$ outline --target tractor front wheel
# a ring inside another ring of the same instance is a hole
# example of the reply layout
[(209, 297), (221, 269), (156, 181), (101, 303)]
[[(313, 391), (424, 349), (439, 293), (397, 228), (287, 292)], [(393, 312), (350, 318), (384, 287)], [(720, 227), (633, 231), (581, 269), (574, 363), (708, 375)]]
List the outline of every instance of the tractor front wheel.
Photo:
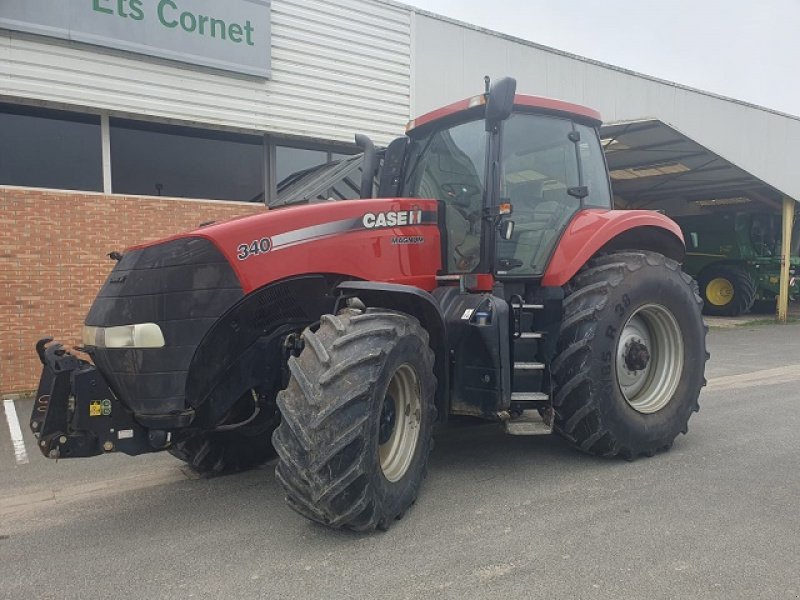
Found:
[(632, 251), (609, 254), (594, 259), (569, 283), (564, 304), (565, 313), (558, 340), (557, 355), (551, 366), (554, 384), (555, 430), (581, 450), (601, 456), (621, 456), (630, 459), (670, 448), (677, 434), (686, 432), (691, 413), (699, 409), (698, 397), (704, 382), (704, 368), (708, 356), (705, 345), (706, 330), (701, 315), (701, 302), (692, 279), (682, 272), (678, 263), (654, 252)]
[(431, 444), (435, 409), (434, 401), (436, 382), (433, 372), (434, 356), (428, 344), (428, 335), (415, 318), (402, 313), (381, 309), (356, 310), (348, 308), (337, 315), (323, 315), (318, 330), (306, 329), (303, 334), (304, 348), (300, 355), (289, 359), (291, 377), (287, 388), (279, 393), (277, 402), (283, 419), (272, 439), (279, 457), (275, 475), (285, 490), (289, 506), (305, 517), (331, 527), (361, 530), (385, 529), (402, 516), (415, 500), (424, 477)]

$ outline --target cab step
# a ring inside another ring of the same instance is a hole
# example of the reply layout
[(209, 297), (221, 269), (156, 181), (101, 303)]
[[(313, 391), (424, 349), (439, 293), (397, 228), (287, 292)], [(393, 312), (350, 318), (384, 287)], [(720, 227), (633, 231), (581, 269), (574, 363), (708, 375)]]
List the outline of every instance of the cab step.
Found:
[(550, 398), (548, 394), (540, 392), (512, 392), (511, 397), (511, 402), (548, 402)]
[(552, 433), (552, 418), (548, 424), (540, 415), (538, 410), (524, 410), (520, 416), (504, 422), (506, 433), (513, 435), (523, 435), (527, 436), (538, 435), (546, 435)]
[(521, 332), (517, 337), (517, 339), (542, 339), (544, 336), (543, 332)]
[(543, 370), (545, 367), (544, 363), (538, 362), (514, 362), (514, 370)]

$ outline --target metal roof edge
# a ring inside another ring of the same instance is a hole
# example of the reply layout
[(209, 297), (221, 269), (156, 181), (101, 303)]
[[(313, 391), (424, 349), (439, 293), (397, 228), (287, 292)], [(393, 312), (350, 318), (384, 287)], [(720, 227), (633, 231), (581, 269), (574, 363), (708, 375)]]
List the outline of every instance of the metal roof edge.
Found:
[(395, 0), (370, 0), (374, 3), (393, 6), (440, 21), (537, 49), (563, 57), (569, 58), (618, 72), (623, 74), (630, 75), (698, 94), (776, 115), (782, 117), (800, 121), (800, 116), (787, 113), (774, 109), (712, 92), (621, 67), (555, 48), (494, 30), (442, 15)]
[(643, 117), (637, 119), (623, 120), (615, 122), (603, 123), (600, 127), (601, 133), (603, 128), (608, 127), (630, 125), (640, 123), (658, 123), (695, 145), (712, 155), (717, 157), (762, 183), (773, 190), (778, 194), (784, 197), (789, 198), (800, 204), (800, 199), (795, 199), (790, 195), (749, 170), (708, 146), (685, 133), (682, 129), (667, 121), (654, 117)]

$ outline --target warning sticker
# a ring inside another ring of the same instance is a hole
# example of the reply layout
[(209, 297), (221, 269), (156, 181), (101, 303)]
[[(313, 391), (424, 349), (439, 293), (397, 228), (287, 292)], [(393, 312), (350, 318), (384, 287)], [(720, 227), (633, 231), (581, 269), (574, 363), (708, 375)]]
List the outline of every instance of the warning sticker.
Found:
[(89, 417), (96, 417), (102, 415), (102, 404), (98, 401), (94, 401), (89, 404)]

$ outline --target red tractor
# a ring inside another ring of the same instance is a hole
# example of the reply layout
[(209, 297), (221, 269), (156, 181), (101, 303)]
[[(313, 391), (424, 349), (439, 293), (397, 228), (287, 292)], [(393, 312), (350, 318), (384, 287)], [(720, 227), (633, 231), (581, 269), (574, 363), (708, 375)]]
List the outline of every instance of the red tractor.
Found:
[(384, 151), (377, 194), (373, 190), (378, 155), (365, 138), (360, 199), (335, 201), (324, 196), (308, 196), (304, 203), (209, 226), (113, 254), (117, 262), (86, 318), (82, 341), (93, 365), (45, 339), (36, 346), (44, 369), (30, 425), (45, 456), (58, 458), (91, 456), (116, 451), (131, 455), (167, 450), (204, 475), (257, 466), (278, 454), (276, 474), (294, 511), (325, 525), (358, 530), (385, 529), (414, 503), (424, 476), (435, 425), (457, 414), (499, 422), (512, 434), (557, 433), (583, 451), (600, 456), (634, 458), (668, 449), (698, 406), (707, 355), (697, 285), (680, 268), (685, 246), (678, 225), (654, 211), (614, 211), (595, 111), (577, 105), (515, 93), (514, 79), (498, 80), (486, 93), (421, 116)]

